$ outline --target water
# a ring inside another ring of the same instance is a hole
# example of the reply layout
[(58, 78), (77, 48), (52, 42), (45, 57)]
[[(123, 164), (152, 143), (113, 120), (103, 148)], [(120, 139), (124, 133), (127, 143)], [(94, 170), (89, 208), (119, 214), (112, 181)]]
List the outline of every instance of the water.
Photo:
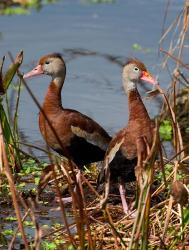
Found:
[[(39, 58), (43, 55), (52, 52), (65, 52), (65, 49), (75, 49), (80, 48), (112, 55), (126, 57), (134, 56), (144, 61), (147, 66), (154, 75), (160, 75), (160, 82), (162, 87), (166, 87), (169, 82), (168, 76), (165, 72), (160, 70), (160, 65), (161, 59), (158, 54), (158, 42), (161, 36), (161, 33), (165, 11), (166, 1), (162, 0), (155, 0), (151, 1), (143, 0), (135, 0), (129, 1), (121, 0), (111, 4), (87, 4), (83, 1), (75, 0), (64, 0), (52, 5), (45, 6), (40, 12), (32, 11), (30, 15), (26, 16), (0, 16), (0, 31), (3, 37), (0, 41), (0, 56), (6, 55), (7, 51), (11, 51), (14, 55), (23, 48), (24, 52), (24, 62), (21, 69), (24, 72), (29, 71), (36, 63)], [(96, 56), (78, 57), (71, 60), (67, 60), (67, 75), (62, 95), (64, 107), (75, 109), (93, 118), (97, 121), (112, 135), (127, 123), (128, 116), (127, 105), (127, 99), (121, 87), (121, 68), (102, 57)], [(38, 128), (38, 109), (25, 89), (23, 89), (20, 100), (19, 115), (19, 126), (24, 133), (29, 143), (39, 145), (43, 145), (43, 141)], [(41, 104), (50, 79), (47, 77), (33, 79), (27, 82)], [(171, 2), (169, 10), (167, 24), (173, 20), (181, 9), (184, 2), (175, 0)], [(145, 102), (152, 117), (156, 114), (158, 110), (157, 103), (152, 100)], [(131, 46), (135, 43), (139, 43), (142, 47), (150, 50), (148, 53), (143, 50), (134, 50)]]

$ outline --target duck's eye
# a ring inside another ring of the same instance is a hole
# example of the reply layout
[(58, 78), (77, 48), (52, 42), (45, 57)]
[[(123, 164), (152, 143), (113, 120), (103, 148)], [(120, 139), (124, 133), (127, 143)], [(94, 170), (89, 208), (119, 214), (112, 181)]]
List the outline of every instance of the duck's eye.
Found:
[(134, 70), (136, 72), (140, 71), (139, 70), (139, 68), (135, 67)]
[(51, 62), (48, 61), (46, 61), (45, 64), (47, 65)]

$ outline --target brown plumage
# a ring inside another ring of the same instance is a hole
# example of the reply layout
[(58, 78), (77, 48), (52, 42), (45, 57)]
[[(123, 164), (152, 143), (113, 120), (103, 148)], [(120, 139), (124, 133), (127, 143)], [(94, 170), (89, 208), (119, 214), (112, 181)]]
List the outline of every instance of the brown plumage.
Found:
[(125, 198), (125, 182), (135, 181), (135, 174), (134, 170), (137, 163), (137, 147), (136, 142), (138, 137), (145, 137), (148, 144), (151, 146), (153, 138), (153, 132), (154, 124), (151, 120), (138, 92), (137, 88), (137, 84), (142, 83), (143, 80), (152, 84), (156, 84), (157, 83), (151, 76), (143, 63), (136, 59), (130, 59), (126, 64), (123, 69), (123, 85), (124, 89), (128, 96), (129, 120), (127, 126), (117, 133), (110, 143), (108, 147), (104, 161), (104, 167), (103, 171), (99, 176), (99, 183), (106, 181), (105, 182), (105, 194), (104, 198), (101, 202), (102, 207), (106, 202), (108, 197), (109, 191), (110, 182), (114, 182), (119, 183), (120, 194), (121, 196), (124, 212), (128, 214), (128, 207)]
[[(66, 72), (66, 67), (63, 59), (60, 54), (55, 53), (44, 56), (40, 59), (38, 65), (30, 72), (24, 75), (24, 79), (43, 74), (50, 75), (52, 79), (47, 91), (42, 108), (44, 112), (40, 112), (39, 117), (39, 124), (40, 130), (47, 144), (54, 150), (62, 155), (68, 157), (76, 163), (79, 168), (86, 164), (97, 161), (103, 160), (109, 141), (110, 143), (111, 138), (105, 130), (96, 122), (87, 116), (75, 110), (63, 108), (61, 100), (61, 91), (64, 83)], [(47, 122), (46, 116), (49, 120)]]

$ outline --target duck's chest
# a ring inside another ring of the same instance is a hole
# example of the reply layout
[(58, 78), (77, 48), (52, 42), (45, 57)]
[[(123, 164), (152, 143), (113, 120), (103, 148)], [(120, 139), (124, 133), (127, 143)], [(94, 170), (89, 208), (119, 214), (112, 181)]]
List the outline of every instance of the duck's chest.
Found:
[(40, 111), (39, 118), (39, 126), (41, 133), (48, 145), (54, 148), (59, 148), (60, 146), (60, 142), (64, 144), (69, 144), (69, 142), (73, 136), (73, 133), (72, 133), (70, 124), (68, 119), (62, 115), (58, 113), (56, 114), (48, 114), (44, 116)]
[(153, 141), (153, 131), (154, 125), (152, 121), (150, 120), (145, 122), (142, 121), (131, 125), (128, 130), (127, 133), (127, 135), (124, 141), (122, 148), (122, 152), (124, 152), (124, 154), (128, 159), (132, 159), (136, 157), (137, 155), (137, 139), (143, 137), (149, 146), (151, 146)]

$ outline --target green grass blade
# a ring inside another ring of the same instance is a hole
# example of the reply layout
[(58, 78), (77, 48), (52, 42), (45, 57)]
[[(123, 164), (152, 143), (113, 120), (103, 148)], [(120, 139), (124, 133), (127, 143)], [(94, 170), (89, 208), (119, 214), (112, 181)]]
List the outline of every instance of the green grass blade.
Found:
[(20, 65), (22, 64), (23, 58), (23, 51), (22, 51), (20, 52), (19, 52), (15, 59), (15, 60), (9, 67), (9, 68), (5, 74), (4, 78), (3, 79), (3, 87), (4, 93), (5, 93), (9, 86)]
[(3, 133), (6, 143), (12, 144), (13, 142), (13, 136), (9, 122), (7, 118), (7, 117), (6, 113), (2, 104), (0, 104), (0, 117), (2, 125)]
[(4, 93), (3, 82), (3, 75), (2, 71), (5, 58), (5, 55), (2, 60), (0, 62), (0, 93)]

